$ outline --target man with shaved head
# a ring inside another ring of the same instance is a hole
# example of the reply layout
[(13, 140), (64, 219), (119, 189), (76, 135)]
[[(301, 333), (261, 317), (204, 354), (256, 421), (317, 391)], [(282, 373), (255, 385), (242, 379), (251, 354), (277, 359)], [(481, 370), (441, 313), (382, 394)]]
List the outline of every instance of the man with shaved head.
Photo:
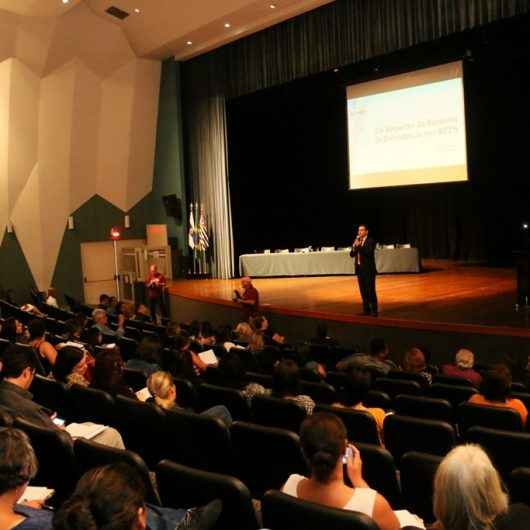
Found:
[(252, 316), (258, 314), (259, 304), (259, 291), (253, 286), (251, 278), (249, 276), (241, 277), (241, 283), (243, 290), (242, 294), (237, 290), (234, 291), (235, 294), (234, 301), (241, 305), (245, 312), (246, 320), (247, 320)]

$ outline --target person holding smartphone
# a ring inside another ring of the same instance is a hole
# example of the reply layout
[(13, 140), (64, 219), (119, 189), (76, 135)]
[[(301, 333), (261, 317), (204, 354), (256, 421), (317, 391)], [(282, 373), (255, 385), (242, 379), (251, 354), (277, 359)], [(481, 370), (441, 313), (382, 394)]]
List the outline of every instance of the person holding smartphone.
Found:
[(398, 530), (401, 526), (387, 500), (376, 491), (370, 488), (362, 476), (362, 460), (358, 449), (347, 441), (347, 432), (342, 420), (333, 414), (317, 413), (307, 418), (302, 424), (300, 432), (300, 439), (304, 456), (310, 470), (310, 477), (292, 474), (281, 490), (285, 493), (301, 499), (335, 508), (360, 512), (372, 518), (381, 530)]

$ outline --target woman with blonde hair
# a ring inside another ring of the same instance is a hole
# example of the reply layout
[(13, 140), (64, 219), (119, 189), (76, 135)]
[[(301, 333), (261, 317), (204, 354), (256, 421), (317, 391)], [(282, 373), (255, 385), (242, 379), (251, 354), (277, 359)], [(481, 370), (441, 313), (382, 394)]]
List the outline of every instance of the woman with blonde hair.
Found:
[(527, 528), (530, 520), (530, 508), (524, 505), (509, 505), (509, 498), (503, 487), (499, 475), (484, 450), (476, 445), (469, 444), (456, 447), (442, 460), (435, 475), (433, 504), (436, 521), (432, 528), (439, 530), (515, 530)]
[[(150, 375), (147, 381), (147, 387), (156, 404), (164, 410), (184, 410), (177, 404), (177, 390), (173, 378), (169, 372), (157, 371)], [(230, 425), (233, 421), (230, 413), (226, 407), (222, 405), (218, 405), (210, 408), (200, 413), (206, 416), (217, 418), (224, 422), (225, 424)]]

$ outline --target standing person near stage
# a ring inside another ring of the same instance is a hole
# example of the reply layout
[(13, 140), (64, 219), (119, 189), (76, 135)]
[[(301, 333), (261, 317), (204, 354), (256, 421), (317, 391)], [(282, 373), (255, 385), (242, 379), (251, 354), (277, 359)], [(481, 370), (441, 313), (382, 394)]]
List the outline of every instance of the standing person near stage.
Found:
[(243, 289), (243, 293), (241, 293), (237, 290), (233, 291), (235, 295), (233, 300), (241, 305), (241, 306), (245, 311), (246, 320), (258, 313), (259, 307), (259, 291), (253, 286), (251, 278), (246, 276), (241, 279), (241, 284)]
[(358, 227), (358, 234), (353, 243), (350, 257), (354, 258), (355, 270), (358, 280), (359, 288), (363, 304), (363, 310), (362, 315), (367, 315), (378, 316), (378, 304), (375, 285), (376, 281), (375, 246), (375, 241), (369, 235), (368, 229), (365, 224)]
[(149, 272), (145, 280), (146, 296), (149, 303), (151, 316), (154, 322), (158, 322), (157, 311), (159, 308), (161, 317), (166, 316), (166, 311), (164, 299), (164, 291), (166, 284), (166, 279), (157, 269), (157, 265), (153, 264), (149, 268)]

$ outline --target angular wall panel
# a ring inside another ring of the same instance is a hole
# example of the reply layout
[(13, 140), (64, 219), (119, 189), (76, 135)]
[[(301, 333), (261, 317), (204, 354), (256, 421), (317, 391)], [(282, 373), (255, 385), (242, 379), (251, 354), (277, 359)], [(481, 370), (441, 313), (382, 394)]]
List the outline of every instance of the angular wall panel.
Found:
[(6, 11), (0, 10), (0, 62), (8, 58), (14, 57), (15, 48), (16, 34), (19, 23), (19, 17)]
[(32, 70), (36, 74), (40, 77), (42, 77), (48, 58), (51, 43), (56, 27), (56, 18), (30, 17), (20, 17), (20, 22), (16, 33), (15, 50), (15, 56)]
[(9, 217), (9, 203), (8, 196), (9, 184), (8, 161), (9, 129), (9, 121), (11, 84), (12, 60), (6, 60), (0, 63), (0, 233), (3, 234)]

